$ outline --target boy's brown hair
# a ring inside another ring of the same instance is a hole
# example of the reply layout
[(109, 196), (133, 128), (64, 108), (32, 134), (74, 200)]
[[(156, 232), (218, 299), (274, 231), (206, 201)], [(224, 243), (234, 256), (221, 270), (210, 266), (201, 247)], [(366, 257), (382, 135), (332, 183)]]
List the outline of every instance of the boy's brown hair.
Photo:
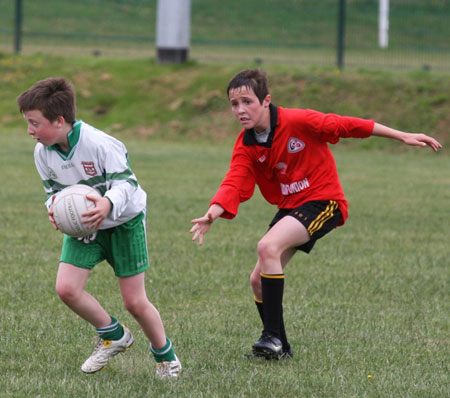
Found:
[(229, 97), (230, 90), (238, 88), (243, 86), (252, 89), (259, 100), (261, 104), (265, 98), (269, 93), (268, 82), (267, 77), (265, 72), (259, 69), (246, 69), (236, 74), (230, 81), (227, 88), (227, 96)]
[(73, 85), (64, 78), (47, 78), (36, 83), (18, 97), (17, 102), (21, 114), (26, 111), (37, 110), (41, 111), (44, 117), (51, 122), (55, 121), (59, 116), (63, 116), (67, 123), (72, 124), (75, 120), (76, 109), (75, 92)]

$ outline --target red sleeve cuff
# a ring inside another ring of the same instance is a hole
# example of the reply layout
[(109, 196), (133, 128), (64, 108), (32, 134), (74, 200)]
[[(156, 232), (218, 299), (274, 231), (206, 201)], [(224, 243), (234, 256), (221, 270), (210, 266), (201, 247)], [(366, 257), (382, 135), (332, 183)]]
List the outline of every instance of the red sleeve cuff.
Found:
[(239, 192), (233, 188), (229, 186), (221, 186), (210, 202), (210, 206), (213, 204), (217, 204), (221, 206), (225, 210), (221, 217), (223, 218), (232, 219), (237, 215), (240, 202), (239, 196)]

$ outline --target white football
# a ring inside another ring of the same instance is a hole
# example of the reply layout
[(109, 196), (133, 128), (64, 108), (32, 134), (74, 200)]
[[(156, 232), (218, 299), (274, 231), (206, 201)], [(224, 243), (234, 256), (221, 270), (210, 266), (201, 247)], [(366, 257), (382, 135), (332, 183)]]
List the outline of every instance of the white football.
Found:
[(73, 237), (84, 237), (94, 232), (95, 228), (88, 229), (88, 224), (82, 223), (83, 217), (80, 215), (96, 207), (94, 202), (86, 198), (87, 195), (101, 197), (100, 193), (95, 189), (86, 185), (81, 184), (77, 184), (65, 188), (57, 194), (53, 203), (53, 216), (56, 224), (60, 231)]

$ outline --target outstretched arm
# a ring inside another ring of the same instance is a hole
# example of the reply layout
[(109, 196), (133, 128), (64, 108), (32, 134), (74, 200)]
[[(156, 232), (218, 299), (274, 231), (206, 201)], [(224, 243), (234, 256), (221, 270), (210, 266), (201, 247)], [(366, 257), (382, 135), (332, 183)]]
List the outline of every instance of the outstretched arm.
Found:
[(190, 221), (195, 225), (190, 229), (190, 233), (194, 233), (192, 240), (194, 242), (198, 237), (199, 241), (199, 245), (203, 245), (203, 237), (210, 227), (213, 221), (222, 215), (224, 211), (224, 208), (217, 204), (213, 204), (208, 210), (204, 216)]
[(437, 140), (432, 137), (428, 136), (424, 134), (417, 134), (409, 133), (398, 130), (382, 125), (378, 123), (375, 123), (372, 135), (381, 137), (390, 138), (396, 139), (408, 145), (419, 146), (429, 146), (435, 151), (443, 147)]

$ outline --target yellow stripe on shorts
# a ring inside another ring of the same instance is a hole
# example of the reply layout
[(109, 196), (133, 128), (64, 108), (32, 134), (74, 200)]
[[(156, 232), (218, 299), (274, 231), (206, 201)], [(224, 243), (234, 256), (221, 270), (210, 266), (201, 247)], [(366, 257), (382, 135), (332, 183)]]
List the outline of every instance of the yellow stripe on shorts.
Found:
[(331, 200), (323, 212), (320, 213), (316, 219), (312, 222), (311, 223), (308, 228), (308, 231), (311, 237), (315, 232), (316, 232), (321, 229), (324, 223), (329, 220), (334, 216), (334, 212), (338, 207), (337, 202), (332, 200)]

